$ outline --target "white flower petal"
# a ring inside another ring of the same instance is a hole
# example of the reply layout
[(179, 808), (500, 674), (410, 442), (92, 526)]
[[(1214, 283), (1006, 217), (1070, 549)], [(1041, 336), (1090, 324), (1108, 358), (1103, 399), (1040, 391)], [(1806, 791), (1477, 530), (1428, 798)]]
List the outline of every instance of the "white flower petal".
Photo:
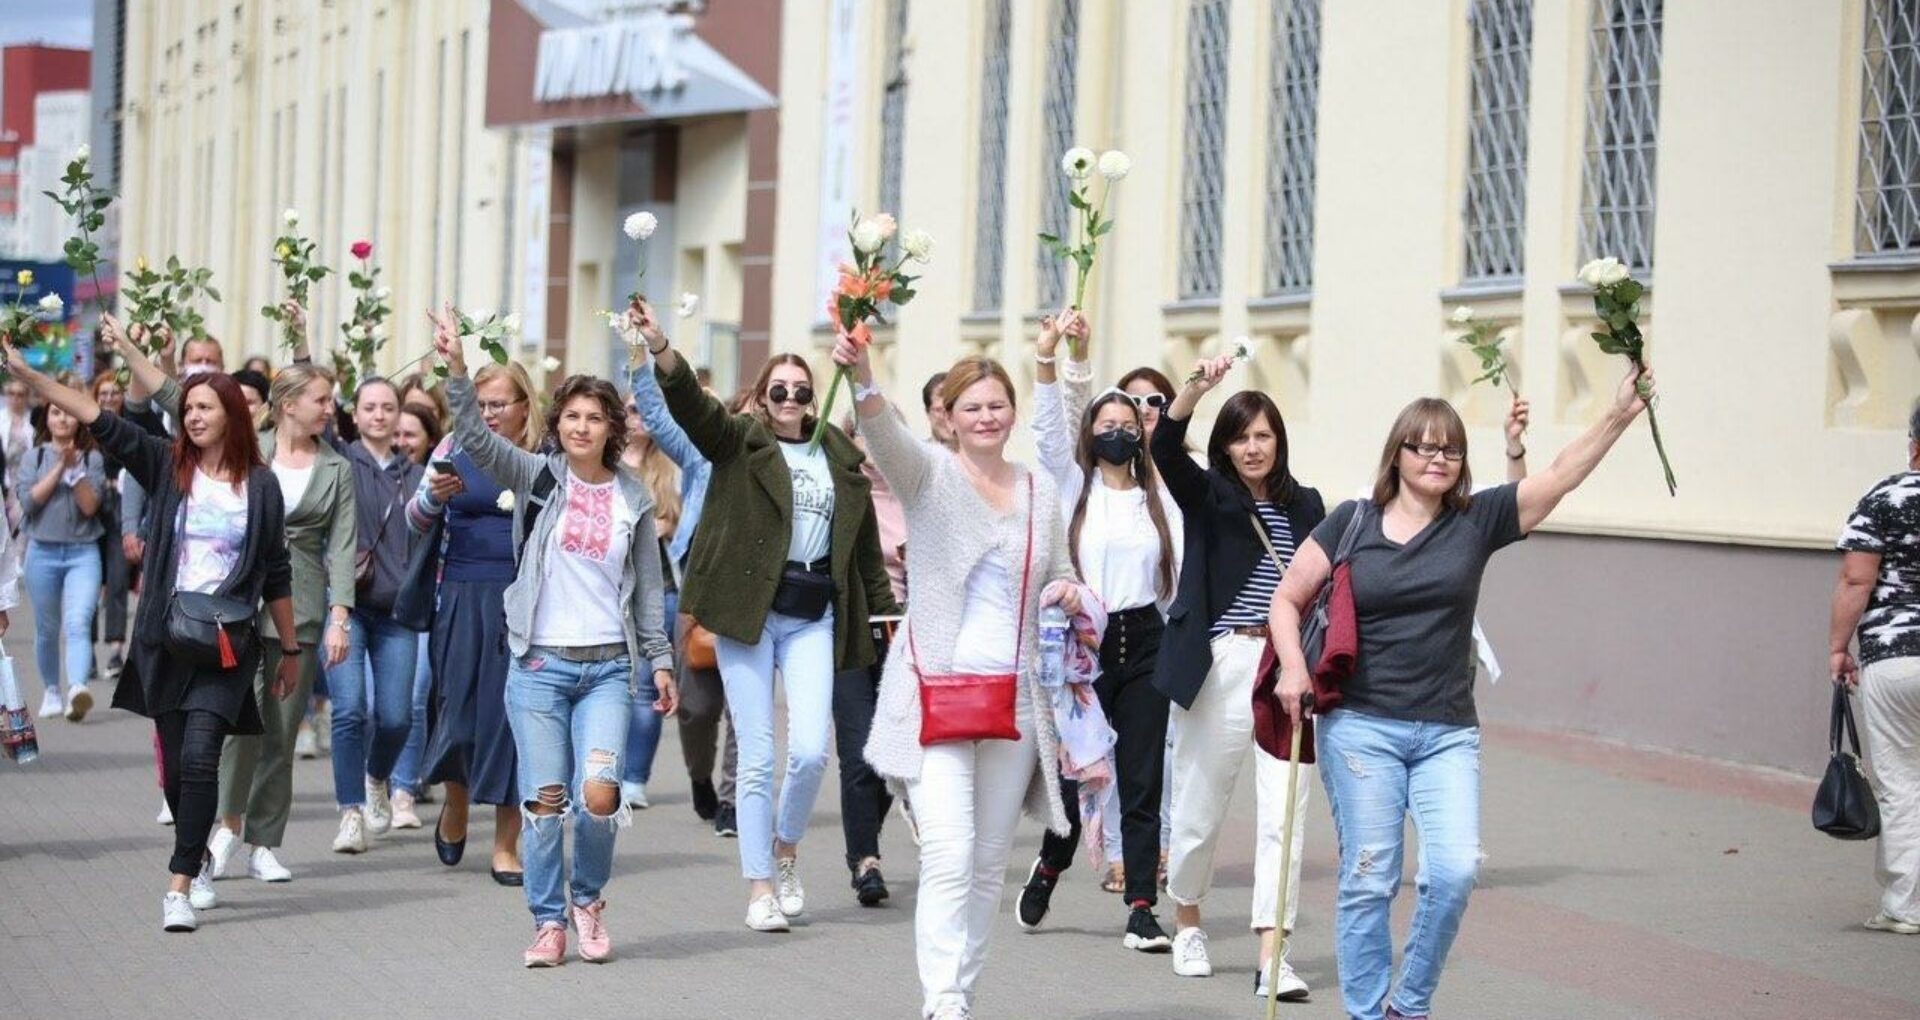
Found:
[(852, 232), (852, 244), (858, 253), (869, 254), (879, 250), (886, 240), (880, 225), (872, 219), (864, 219), (855, 225)]
[(1061, 170), (1070, 178), (1076, 180), (1084, 180), (1093, 172), (1097, 159), (1094, 153), (1088, 148), (1076, 146), (1068, 150), (1062, 157)]
[(296, 209), (289, 207), (283, 213), (283, 220), (286, 226), (291, 227), (297, 226), (300, 219), (300, 215)]
[(909, 258), (917, 262), (925, 263), (930, 262), (934, 241), (932, 235), (925, 230), (908, 230), (902, 237), (901, 248)]
[(628, 216), (623, 225), (623, 232), (631, 239), (638, 241), (647, 239), (656, 231), (658, 224), (657, 216), (649, 212), (638, 212)]
[(548, 356), (542, 359), (541, 366), (544, 372), (551, 373), (558, 371), (561, 367), (561, 363), (560, 359), (554, 356)]
[(64, 303), (58, 293), (50, 292), (39, 299), (37, 306), (41, 311), (50, 314), (57, 314), (63, 311)]
[(1451, 321), (1456, 324), (1464, 325), (1472, 322), (1475, 316), (1474, 310), (1468, 306), (1463, 305), (1455, 308), (1451, 315)]
[(1127, 176), (1132, 167), (1131, 158), (1121, 150), (1109, 150), (1099, 156), (1097, 165), (1100, 175), (1110, 182), (1119, 180)]
[(677, 308), (677, 317), (683, 319), (691, 317), (697, 309), (700, 301), (699, 295), (687, 291), (680, 296)]

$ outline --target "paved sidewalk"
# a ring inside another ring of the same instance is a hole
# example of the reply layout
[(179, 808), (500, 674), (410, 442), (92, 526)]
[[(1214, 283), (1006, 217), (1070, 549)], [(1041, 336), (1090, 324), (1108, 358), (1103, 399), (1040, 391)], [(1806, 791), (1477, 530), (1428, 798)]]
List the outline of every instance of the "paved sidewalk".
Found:
[[(298, 877), (290, 885), (220, 882), (223, 903), (193, 936), (162, 935), (157, 910), (171, 831), (160, 827), (147, 722), (104, 710), (83, 724), (45, 723), (42, 761), (23, 769), (0, 761), (0, 1015), (11, 1017), (621, 1016), (715, 1018), (903, 1018), (918, 1015), (911, 926), (915, 853), (896, 823), (886, 833), (892, 905), (863, 911), (847, 889), (833, 782), (828, 782), (802, 859), (810, 912), (788, 936), (747, 931), (734, 842), (716, 838), (691, 813), (674, 729), (660, 748), (652, 807), (621, 838), (608, 915), (618, 956), (611, 964), (526, 972), (517, 961), (531, 930), (521, 895), (487, 880), (487, 824), (476, 824), (466, 863), (449, 870), (435, 862), (427, 829), (383, 839), (359, 858), (326, 852), (335, 824), (326, 762), (299, 762), (295, 814), (282, 857)], [(1805, 818), (1811, 782), (1549, 735), (1495, 729), (1486, 735), (1484, 873), (1438, 997), (1439, 1015), (1458, 1018), (1912, 1018), (1920, 1014), (1920, 939), (1865, 932), (1859, 923), (1873, 911), (1872, 844), (1842, 844), (1813, 833)], [(1218, 977), (1176, 979), (1166, 956), (1142, 957), (1119, 947), (1123, 911), (1082, 860), (1067, 876), (1044, 932), (1023, 935), (1003, 912), (979, 1001), (982, 1018), (1252, 1018), (1253, 941), (1245, 923), (1251, 883), (1251, 791), (1243, 790), (1224, 843), (1210, 926)], [(1332, 838), (1316, 779), (1295, 963), (1315, 989), (1311, 1004), (1282, 1006), (1285, 1018), (1340, 1017), (1331, 948)], [(1008, 877), (1017, 883), (1039, 835), (1031, 824)], [(10, 644), (32, 688), (24, 619)]]

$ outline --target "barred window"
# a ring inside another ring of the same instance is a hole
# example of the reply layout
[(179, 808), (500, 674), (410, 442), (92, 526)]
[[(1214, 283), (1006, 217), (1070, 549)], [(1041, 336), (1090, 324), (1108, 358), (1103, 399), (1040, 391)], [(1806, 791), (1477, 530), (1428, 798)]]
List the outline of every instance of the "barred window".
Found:
[(1532, 0), (1474, 0), (1468, 14), (1471, 46), (1468, 168), (1463, 219), (1465, 258), (1463, 277), (1466, 281), (1513, 280), (1524, 275), (1524, 257)]
[(1276, 0), (1272, 3), (1268, 101), (1265, 293), (1269, 295), (1297, 294), (1311, 290), (1314, 233), (1321, 0)]
[[(1052, 0), (1049, 19), (1045, 91), (1043, 98), (1043, 143), (1046, 162), (1040, 170), (1043, 183), (1042, 232), (1065, 238), (1070, 230), (1070, 182), (1059, 169), (1063, 156), (1074, 145), (1079, 9), (1079, 0)], [(1062, 304), (1066, 291), (1066, 264), (1041, 244), (1037, 249), (1036, 275), (1038, 308), (1051, 311)]]
[(884, 85), (882, 94), (878, 210), (899, 215), (901, 202), (904, 130), (904, 114), (907, 96), (907, 81), (904, 46), (908, 19), (909, 0), (888, 0), (885, 41)]
[(1861, 255), (1905, 254), (1920, 251), (1920, 112), (1915, 111), (1920, 95), (1920, 4), (1912, 0), (1869, 0), (1865, 5), (1862, 100), (1856, 204), (1855, 249)]
[(1011, 0), (990, 0), (981, 95), (978, 176), (975, 220), (976, 226), (972, 306), (976, 312), (991, 312), (1001, 309), (1003, 289), (1008, 87)]
[(1224, 143), (1229, 35), (1229, 0), (1189, 0), (1185, 141), (1178, 297), (1185, 299), (1217, 297), (1220, 289)]
[(1652, 270), (1662, 15), (1662, 0), (1596, 0), (1588, 47), (1589, 69), (1581, 242), (1582, 259), (1612, 256), (1641, 272)]

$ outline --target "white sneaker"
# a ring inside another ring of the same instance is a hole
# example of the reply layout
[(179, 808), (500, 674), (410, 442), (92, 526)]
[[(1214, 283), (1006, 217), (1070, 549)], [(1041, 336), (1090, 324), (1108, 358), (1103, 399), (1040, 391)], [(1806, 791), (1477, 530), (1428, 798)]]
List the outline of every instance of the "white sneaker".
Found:
[[(1306, 1000), (1310, 994), (1309, 986), (1295, 972), (1284, 956), (1280, 962), (1278, 978), (1278, 1000), (1292, 1002)], [(1256, 998), (1265, 999), (1269, 997), (1269, 988), (1267, 984), (1267, 967), (1263, 964), (1256, 973)]]
[(310, 760), (318, 757), (318, 745), (312, 727), (302, 727), (297, 733), (294, 748), (297, 758), (304, 760)]
[(1191, 977), (1210, 977), (1213, 972), (1207, 946), (1208, 941), (1205, 932), (1196, 926), (1178, 930), (1173, 941), (1173, 963), (1175, 973), (1180, 976)]
[(782, 858), (777, 860), (778, 878), (778, 905), (781, 912), (789, 918), (801, 916), (804, 912), (805, 898), (804, 888), (797, 872), (797, 858)]
[(192, 879), (188, 895), (190, 906), (196, 910), (210, 910), (218, 906), (219, 902), (208, 868), (203, 865), (202, 871)]
[(391, 828), (396, 829), (422, 829), (423, 823), (415, 809), (416, 800), (414, 796), (403, 790), (394, 792), (391, 799), (392, 807), (392, 815)]
[(931, 1016), (931, 1020), (973, 1020), (973, 1015), (969, 1008), (963, 1005), (953, 1005), (949, 1004), (938, 1008)]
[(332, 844), (332, 850), (337, 853), (358, 854), (366, 851), (367, 847), (364, 816), (360, 808), (348, 808), (342, 812), (339, 830)]
[(638, 810), (645, 810), (651, 806), (647, 796), (645, 784), (636, 782), (622, 781), (621, 786), (623, 801), (632, 808)]
[(1901, 920), (1881, 911), (1864, 923), (1864, 927), (1871, 930), (1902, 934), (1920, 934), (1920, 924)]
[(366, 796), (365, 827), (368, 833), (377, 836), (384, 835), (392, 828), (393, 811), (388, 782), (377, 782), (368, 777), (365, 784)]
[(167, 932), (191, 932), (197, 929), (197, 918), (186, 894), (169, 891), (163, 896), (163, 930)]
[(94, 697), (85, 685), (72, 687), (66, 706), (65, 715), (68, 720), (74, 722), (79, 722), (83, 720), (91, 709), (94, 703)]
[(292, 873), (278, 861), (270, 848), (264, 847), (254, 847), (249, 857), (248, 872), (252, 878), (269, 883), (279, 883), (290, 882), (293, 877)]
[(161, 825), (166, 826), (170, 826), (174, 824), (174, 818), (170, 806), (165, 799), (163, 795), (159, 812), (156, 817), (156, 822)]
[(240, 841), (235, 833), (223, 825), (216, 825), (208, 846), (210, 855), (209, 872), (211, 878), (217, 880), (232, 877), (236, 872), (234, 861), (236, 854), (240, 847)]
[(56, 686), (50, 686), (44, 691), (42, 704), (37, 715), (42, 719), (58, 718), (66, 713), (66, 705)]
[(785, 932), (789, 930), (788, 919), (782, 911), (774, 895), (763, 894), (750, 902), (746, 918), (746, 925), (753, 930), (764, 932)]

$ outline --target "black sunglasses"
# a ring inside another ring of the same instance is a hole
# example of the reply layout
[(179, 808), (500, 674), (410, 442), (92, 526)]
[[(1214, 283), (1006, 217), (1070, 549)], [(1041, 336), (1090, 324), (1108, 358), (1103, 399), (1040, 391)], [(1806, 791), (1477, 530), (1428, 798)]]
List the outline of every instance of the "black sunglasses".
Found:
[(768, 403), (775, 404), (788, 403), (790, 397), (792, 403), (805, 407), (811, 404), (814, 396), (812, 387), (802, 384), (790, 390), (785, 383), (774, 383), (767, 390)]

